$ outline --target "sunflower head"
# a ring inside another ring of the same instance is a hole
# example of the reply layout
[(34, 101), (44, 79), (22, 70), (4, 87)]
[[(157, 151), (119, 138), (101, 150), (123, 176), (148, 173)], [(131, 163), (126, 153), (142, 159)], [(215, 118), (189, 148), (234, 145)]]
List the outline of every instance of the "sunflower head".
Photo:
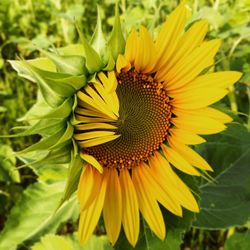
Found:
[(125, 41), (121, 27), (117, 6), (113, 30), (108, 40), (102, 35), (100, 16), (90, 44), (78, 28), (81, 45), (73, 45), (55, 52), (41, 51), (46, 57), (28, 61), (11, 61), (12, 66), (24, 77), (37, 83), (39, 88), (39, 100), (23, 119), (30, 120), (30, 127), (19, 135), (39, 134), (43, 136), (39, 142), (20, 152), (19, 155), (31, 154), (35, 162), (52, 163), (70, 163), (70, 172), (64, 199), (68, 198), (76, 189), (80, 205), (79, 237), (81, 242), (85, 243), (94, 231), (102, 212), (107, 234), (113, 245), (117, 241), (122, 225), (129, 243), (134, 246), (138, 239), (140, 219), (139, 210), (152, 230), (161, 240), (165, 238), (165, 226), (160, 204), (176, 216), (182, 216), (184, 208), (194, 212), (199, 212), (199, 207), (191, 191), (175, 172), (175, 168), (189, 175), (201, 176), (203, 172), (213, 170), (207, 162), (189, 146), (205, 142), (201, 135), (218, 133), (226, 128), (224, 124), (232, 121), (229, 116), (210, 106), (225, 96), (228, 88), (240, 78), (240, 73), (231, 71), (215, 73), (208, 69), (214, 64), (214, 58), (220, 46), (219, 39), (207, 41), (205, 38), (208, 28), (207, 20), (199, 20), (186, 29), (189, 12), (183, 1), (168, 17), (155, 39), (144, 26), (130, 32)]

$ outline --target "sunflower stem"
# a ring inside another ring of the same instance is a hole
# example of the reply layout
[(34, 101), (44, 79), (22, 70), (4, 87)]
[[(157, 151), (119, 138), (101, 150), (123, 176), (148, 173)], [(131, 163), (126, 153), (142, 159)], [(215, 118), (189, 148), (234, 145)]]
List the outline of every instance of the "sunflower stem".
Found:
[[(232, 86), (229, 88), (229, 92), (230, 91), (228, 95), (230, 103), (231, 109), (233, 112), (237, 112), (238, 110), (236, 97), (235, 93), (235, 89), (234, 86)], [(228, 57), (228, 65), (229, 63), (229, 62), (236, 48), (240, 43), (242, 41), (242, 37), (239, 37), (233, 44), (229, 52)]]

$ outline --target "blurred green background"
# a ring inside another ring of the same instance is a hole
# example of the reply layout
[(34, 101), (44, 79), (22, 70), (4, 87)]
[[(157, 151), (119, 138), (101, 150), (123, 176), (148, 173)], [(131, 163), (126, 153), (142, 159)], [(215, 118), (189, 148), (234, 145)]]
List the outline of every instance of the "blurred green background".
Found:
[[(36, 95), (36, 86), (18, 76), (10, 66), (7, 60), (21, 58), (30, 59), (39, 56), (36, 46), (47, 49), (52, 46), (59, 47), (78, 42), (78, 36), (73, 22), (78, 21), (89, 39), (94, 30), (97, 16), (97, 3), (100, 7), (104, 33), (108, 35), (112, 27), (115, 1), (111, 0), (102, 1), (78, 0), (0, 0), (0, 135), (10, 134), (12, 128), (21, 124), (16, 121), (25, 114), (35, 101)], [(21, 162), (13, 156), (13, 151), (18, 151), (38, 140), (40, 136), (14, 138), (0, 138), (0, 233), (0, 250), (20, 249), (46, 250), (51, 248), (43, 248), (46, 244), (54, 249), (91, 249), (110, 249), (105, 237), (93, 237), (89, 245), (82, 248), (78, 245), (74, 233), (77, 229), (77, 207), (74, 200), (64, 206), (54, 218), (50, 217), (63, 190), (63, 181), (68, 173), (64, 165), (61, 169), (51, 166), (47, 166), (38, 171), (30, 167), (23, 167)], [(206, 17), (210, 24), (209, 38), (220, 37), (223, 41), (215, 63), (215, 70), (237, 70), (244, 73), (243, 77), (223, 101), (223, 108), (227, 107), (241, 126), (242, 132), (240, 139), (238, 134), (233, 135), (228, 145), (238, 143), (237, 139), (241, 140), (237, 150), (242, 147), (242, 152), (234, 151), (235, 157), (226, 163), (228, 167), (243, 152), (247, 150), (250, 142), (243, 140), (250, 127), (249, 110), (250, 88), (250, 0), (196, 0), (187, 2), (193, 14), (190, 22)], [(240, 224), (235, 222), (236, 228), (229, 223), (223, 230), (206, 230), (206, 226), (197, 226), (188, 230), (182, 238), (181, 249), (202, 249), (207, 250), (214, 249), (243, 250), (250, 249), (250, 235), (247, 220)], [(153, 0), (134, 1), (130, 0), (122, 0), (119, 5), (124, 32), (128, 33), (133, 26), (145, 25), (153, 32), (157, 32), (160, 24), (164, 21), (167, 14), (177, 6), (178, 1), (174, 0), (157, 1)], [(208, 148), (201, 147), (197, 149), (212, 163), (223, 165), (211, 157)], [(65, 237), (47, 236), (41, 242), (34, 245), (40, 238), (48, 233), (53, 234), (65, 235)], [(222, 151), (216, 160), (225, 157), (226, 152)], [(231, 135), (236, 130), (232, 126)], [(101, 228), (97, 235), (103, 234)], [(250, 193), (248, 186), (248, 202)]]

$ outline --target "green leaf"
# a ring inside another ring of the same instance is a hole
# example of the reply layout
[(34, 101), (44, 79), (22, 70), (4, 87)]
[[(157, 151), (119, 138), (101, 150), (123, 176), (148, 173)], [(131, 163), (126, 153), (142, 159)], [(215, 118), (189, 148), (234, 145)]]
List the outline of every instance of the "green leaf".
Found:
[(248, 219), (250, 215), (249, 206), (250, 208), (250, 170), (249, 166), (250, 156), (250, 134), (243, 126), (232, 124), (226, 131), (201, 147), (200, 150), (207, 159), (210, 164), (214, 167), (215, 171), (214, 177), (216, 182), (212, 183), (202, 183), (200, 187), (201, 189), (201, 211), (197, 216), (197, 220), (192, 224), (196, 227), (208, 229), (221, 229), (244, 224)]
[(74, 131), (74, 127), (69, 123), (71, 122), (67, 122), (67, 126), (65, 131), (63, 135), (61, 137), (50, 149), (52, 149), (63, 143), (72, 139)]
[(62, 124), (62, 128), (60, 130), (56, 131), (54, 131), (54, 134), (45, 138), (42, 139), (38, 142), (32, 145), (21, 151), (17, 152), (18, 155), (21, 155), (32, 151), (39, 150), (46, 150), (51, 148), (60, 141), (61, 137), (66, 133), (65, 131), (66, 129), (64, 124)]
[(54, 109), (47, 104), (42, 95), (40, 90), (38, 89), (37, 93), (37, 97), (36, 102), (26, 113), (23, 117), (18, 118), (17, 121), (21, 122), (24, 121), (28, 121), (29, 124), (33, 125), (37, 122), (36, 119), (40, 119), (39, 117), (49, 113), (53, 111)]
[(16, 130), (20, 131), (21, 130), (25, 130), (23, 131), (15, 134), (9, 135), (5, 136), (10, 138), (15, 137), (26, 136), (35, 134), (39, 134), (45, 137), (51, 136), (52, 135), (56, 133), (54, 132), (60, 130), (65, 127), (64, 125), (64, 121), (61, 119), (42, 119), (44, 120), (39, 120), (39, 121), (30, 126), (20, 126), (12, 128), (12, 130), (16, 131)]
[(245, 250), (250, 249), (250, 231), (249, 229), (244, 232), (235, 232), (231, 237), (226, 240), (224, 249), (227, 250)]
[(69, 56), (76, 55), (80, 55), (84, 57), (85, 57), (85, 55), (84, 48), (82, 44), (70, 44), (64, 47), (57, 48), (57, 51), (58, 49), (60, 55)]
[(62, 164), (48, 163), (44, 164), (44, 162), (43, 162), (38, 165), (38, 164), (32, 165), (31, 167), (38, 176), (38, 180), (42, 182), (46, 182), (65, 181), (68, 171), (68, 164)]
[(23, 193), (20, 200), (17, 201), (15, 205), (11, 210), (4, 228), (0, 234), (0, 249), (15, 250), (20, 243), (27, 242), (27, 244), (34, 242), (40, 237), (45, 234), (55, 232), (60, 224), (72, 218), (75, 213), (78, 217), (79, 208), (75, 198), (66, 203), (55, 213), (57, 207), (61, 197), (64, 186), (64, 182), (58, 182), (52, 184), (36, 183), (29, 186)]
[(36, 119), (62, 119), (68, 117), (71, 113), (72, 112), (73, 100), (72, 98), (67, 98), (62, 104), (56, 108), (55, 108), (49, 112), (41, 116), (39, 116), (40, 114), (38, 113), (38, 117), (37, 115)]
[(34, 66), (43, 70), (48, 71), (56, 72), (56, 67), (54, 63), (49, 59), (44, 57), (41, 57), (39, 58), (28, 60), (29, 63)]
[[(36, 131), (39, 130), (39, 127), (51, 127), (54, 122), (63, 123), (65, 118), (71, 115), (75, 98), (69, 97), (71, 98), (66, 99), (62, 104), (55, 108), (54, 108), (49, 107), (46, 103), (45, 104), (39, 93), (38, 94), (37, 103), (33, 105), (31, 109), (26, 113), (26, 115), (21, 118), (18, 119), (18, 121), (27, 121), (33, 124), (31, 125), (35, 127), (33, 128), (25, 128), (33, 131), (35, 129)], [(36, 120), (41, 120), (37, 122)], [(29, 132), (25, 132), (26, 134)]]
[(87, 81), (85, 75), (81, 75), (73, 76), (65, 73), (61, 73), (46, 71), (40, 69), (32, 66), (34, 71), (36, 71), (44, 80), (49, 87), (55, 92), (59, 95), (66, 97), (72, 96), (76, 91), (77, 90), (81, 88), (85, 85)]
[(115, 66), (115, 62), (112, 55), (112, 51), (111, 53), (109, 46), (107, 49), (108, 50), (107, 55), (108, 53), (108, 60), (107, 64), (103, 70), (109, 71), (113, 70)]
[(99, 72), (103, 66), (103, 64), (100, 57), (96, 51), (90, 46), (83, 34), (80, 30), (78, 26), (76, 26), (77, 30), (84, 48), (85, 55), (86, 61), (86, 67), (89, 73), (92, 74), (96, 72)]
[(48, 153), (45, 158), (40, 159), (36, 157), (36, 162), (40, 161), (41, 162), (40, 164), (47, 168), (48, 168), (47, 164), (67, 164), (70, 162), (71, 158), (70, 154), (72, 146), (72, 145), (71, 141), (68, 141), (57, 147), (50, 149), (47, 151)]
[(72, 151), (71, 160), (67, 181), (63, 196), (61, 201), (61, 205), (62, 204), (69, 199), (76, 190), (79, 182), (79, 180), (84, 164), (79, 155), (74, 156)]
[[(18, 155), (21, 155), (30, 152), (38, 150), (49, 150), (54, 149), (58, 146), (68, 141), (71, 141), (73, 135), (74, 129), (74, 128), (68, 121), (66, 128), (63, 122), (56, 124), (56, 126), (50, 126), (44, 127), (41, 129), (47, 129), (51, 128), (52, 132), (51, 136), (47, 136), (36, 143), (32, 145), (21, 151), (17, 152)], [(37, 128), (37, 132), (34, 128), (33, 131), (31, 129), (31, 133), (38, 132), (41, 134), (42, 131), (38, 129)], [(39, 122), (40, 126), (43, 123)], [(20, 134), (22, 135), (26, 133), (25, 132)], [(57, 127), (59, 127), (58, 131)]]
[(180, 249), (180, 245), (182, 241), (182, 236), (183, 230), (179, 229), (169, 228), (167, 229), (167, 234), (166, 238), (162, 241), (155, 236), (150, 229), (145, 223), (145, 221), (143, 221), (144, 228), (143, 229), (142, 228), (144, 237), (140, 239), (136, 248), (137, 249), (141, 249), (141, 250), (145, 249), (152, 250), (156, 249), (173, 250), (178, 250)]
[(98, 14), (97, 18), (97, 22), (95, 30), (91, 39), (91, 44), (92, 46), (95, 50), (103, 59), (105, 58), (106, 48), (107, 43), (105, 39), (104, 35), (102, 31), (102, 27), (101, 16), (100, 6), (98, 4), (97, 9), (97, 14)]
[(115, 18), (111, 35), (109, 40), (108, 45), (112, 53), (113, 59), (116, 61), (119, 54), (123, 54), (124, 52), (125, 46), (125, 42), (122, 31), (120, 19), (119, 13), (118, 0), (116, 3), (115, 16)]
[(85, 60), (84, 57), (75, 55), (64, 55), (64, 56), (53, 53), (44, 50), (40, 50), (52, 61), (53, 61), (57, 68), (58, 72), (73, 75), (86, 75), (87, 72), (85, 64)]
[(64, 97), (68, 97), (73, 95), (76, 91), (77, 90), (81, 88), (86, 84), (87, 80), (85, 75), (81, 75), (73, 76), (67, 73), (60, 73), (56, 72), (46, 71), (34, 66), (30, 65), (30, 69), (38, 75), (45, 83), (49, 88), (59, 95)]
[(42, 237), (41, 241), (35, 244), (31, 249), (32, 250), (57, 250), (61, 249), (66, 250), (74, 250), (67, 240), (64, 237), (56, 235), (47, 235), (44, 237)]
[(42, 94), (44, 99), (48, 105), (52, 107), (56, 107), (61, 104), (64, 100), (65, 99), (64, 97), (59, 95), (53, 90), (51, 88), (43, 77), (35, 67), (30, 64), (26, 61), (9, 61), (14, 69), (18, 72), (19, 75), (27, 79), (37, 83)]
[(20, 177), (19, 173), (15, 167), (16, 165), (16, 159), (12, 150), (8, 145), (0, 144), (0, 181), (7, 182), (20, 182)]
[(80, 244), (78, 236), (75, 232), (74, 234), (66, 237), (70, 242), (73, 247), (74, 250), (113, 250), (113, 248), (107, 236), (102, 235), (100, 236), (92, 235), (88, 242), (82, 246)]

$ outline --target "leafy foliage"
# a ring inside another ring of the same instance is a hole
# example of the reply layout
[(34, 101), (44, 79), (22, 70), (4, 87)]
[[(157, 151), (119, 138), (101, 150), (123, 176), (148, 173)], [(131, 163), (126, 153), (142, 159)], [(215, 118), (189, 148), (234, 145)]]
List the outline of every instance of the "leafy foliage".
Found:
[(225, 250), (232, 250), (236, 249), (241, 250), (249, 249), (250, 247), (250, 230), (247, 230), (243, 232), (237, 232), (227, 239), (225, 246)]
[(213, 175), (214, 181), (200, 184), (201, 193), (201, 213), (197, 214), (197, 220), (192, 224), (197, 227), (209, 229), (217, 229), (243, 225), (247, 222), (250, 216), (249, 206), (250, 204), (250, 174), (249, 167), (250, 153), (249, 149), (250, 143), (250, 134), (246, 128), (241, 125), (236, 123), (237, 124), (231, 124), (224, 132), (219, 135), (212, 137), (206, 144), (199, 146), (199, 150), (207, 159), (210, 164), (214, 167), (215, 171)]
[[(76, 21), (88, 41), (95, 28), (97, 8), (95, 4), (99, 4), (98, 23), (102, 22), (102, 31), (98, 25), (91, 40), (93, 46), (99, 50), (104, 58), (111, 56), (115, 58), (120, 48), (111, 35), (110, 42), (117, 45), (116, 51), (104, 51), (105, 35), (111, 32), (111, 24), (118, 21), (115, 17), (115, 0), (103, 1), (78, 0), (66, 1), (18, 0), (14, 1), (2, 0), (0, 4), (0, 121), (1, 135), (10, 134), (12, 128), (21, 125), (16, 121), (17, 117), (25, 128), (29, 127), (29, 136), (14, 138), (0, 138), (0, 249), (6, 250), (25, 249), (39, 250), (56, 249), (92, 250), (97, 249), (108, 250), (112, 249), (103, 230), (102, 220), (96, 231), (86, 246), (80, 246), (75, 233), (79, 211), (75, 197), (69, 198), (75, 191), (81, 168), (80, 163), (69, 169), (66, 162), (79, 160), (66, 153), (68, 145), (61, 145), (64, 150), (59, 152), (56, 147), (49, 153), (46, 149), (48, 144), (53, 147), (63, 136), (66, 141), (72, 133), (69, 127), (66, 133), (67, 124), (62, 128), (57, 124), (57, 120), (70, 115), (73, 99), (62, 100), (46, 99), (51, 105), (55, 101), (61, 104), (54, 112), (45, 111), (43, 98), (38, 98), (39, 102), (35, 103), (36, 95), (41, 96), (41, 92), (46, 97), (46, 90), (40, 78), (40, 90), (37, 95), (37, 88), (28, 81), (18, 77), (10, 68), (8, 60), (14, 60), (18, 56), (28, 59), (35, 58), (45, 52), (36, 48), (53, 49), (76, 42), (79, 38), (76, 28)], [(250, 120), (249, 116), (250, 84), (249, 48), (250, 38), (249, 20), (250, 4), (248, 0), (238, 1), (227, 1), (189, 0), (188, 3), (194, 14), (189, 23), (201, 18), (208, 19), (210, 26), (209, 38), (219, 37), (224, 40), (214, 69), (219, 70), (238, 70), (244, 73), (243, 77), (223, 102), (234, 113), (235, 121), (227, 130), (220, 135), (207, 138), (208, 142), (197, 148), (215, 170), (212, 174), (214, 182), (208, 182), (204, 179), (195, 179), (201, 190), (200, 197), (201, 213), (197, 215), (195, 222), (192, 214), (185, 213), (184, 219), (179, 219), (164, 211), (166, 219), (167, 233), (166, 240), (162, 242), (155, 237), (143, 220), (137, 249), (179, 249), (183, 240), (183, 233), (188, 230), (191, 224), (196, 228), (215, 229), (223, 229), (235, 226), (243, 227), (249, 219), (250, 175), (249, 168)], [(136, 1), (128, 0), (119, 2), (122, 23), (125, 33), (130, 31), (132, 27), (144, 24), (154, 33), (159, 30), (159, 25), (170, 11), (177, 5), (177, 1), (154, 1), (150, 0)], [(45, 125), (49, 121), (58, 131), (58, 137), (51, 141), (43, 142), (44, 154), (38, 155), (34, 152), (23, 152), (16, 160), (13, 153), (36, 143), (43, 136), (53, 135), (53, 129), (47, 129)], [(243, 232), (236, 232), (226, 240), (225, 249), (249, 249), (249, 230), (243, 228)], [(74, 58), (67, 58), (68, 46), (58, 50), (66, 63), (56, 67), (63, 71), (64, 66), (73, 73), (83, 73), (88, 69), (72, 67), (72, 60), (84, 60), (76, 56), (85, 54), (83, 46), (73, 48), (76, 53)], [(67, 87), (67, 92), (73, 91), (70, 83), (86, 82), (83, 76), (72, 76), (61, 74), (60, 81), (63, 87), (52, 90), (64, 96), (63, 92)], [(52, 66), (44, 60), (42, 73), (46, 80), (51, 79), (51, 86), (59, 79), (52, 79), (46, 70)], [(114, 249), (131, 249), (123, 234)], [(42, 64), (35, 59), (31, 61), (31, 66), (20, 68), (31, 71), (37, 77), (37, 63)], [(45, 112), (47, 117), (40, 123), (35, 125), (32, 119), (36, 116), (42, 116)], [(198, 245), (190, 246), (191, 249), (202, 249), (206, 247), (200, 240)], [(69, 170), (71, 185), (63, 183)], [(35, 161), (42, 158), (48, 160), (43, 164)], [(58, 209), (61, 199), (68, 201)], [(200, 238), (209, 233), (205, 230)], [(67, 236), (56, 236), (50, 234), (59, 234)], [(30, 112), (26, 111), (34, 104)], [(114, 63), (111, 59), (107, 65)], [(24, 169), (22, 161), (27, 165)], [(52, 59), (58, 62), (58, 57)], [(89, 66), (90, 71), (92, 66), (90, 61)], [(196, 187), (191, 188), (197, 192)], [(66, 190), (62, 198), (64, 188)]]
[(64, 183), (60, 182), (56, 182), (52, 184), (38, 183), (28, 186), (21, 197), (12, 209), (8, 217), (4, 230), (0, 234), (0, 249), (16, 249), (19, 244), (25, 241), (29, 241), (32, 242), (44, 234), (56, 232), (60, 224), (72, 218), (75, 212), (76, 214), (78, 208), (75, 200), (72, 200), (56, 211), (61, 197), (64, 186)]

